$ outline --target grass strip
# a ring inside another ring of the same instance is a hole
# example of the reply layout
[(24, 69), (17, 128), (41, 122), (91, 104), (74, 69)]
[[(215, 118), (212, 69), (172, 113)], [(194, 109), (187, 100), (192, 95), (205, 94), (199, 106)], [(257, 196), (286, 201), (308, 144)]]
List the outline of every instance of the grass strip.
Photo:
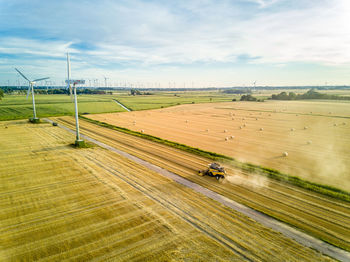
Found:
[(91, 123), (114, 130), (142, 138), (165, 145), (191, 153), (208, 158), (215, 161), (219, 161), (225, 163), (232, 164), (236, 167), (240, 168), (246, 172), (263, 175), (275, 180), (302, 188), (310, 191), (348, 202), (350, 202), (350, 193), (332, 186), (320, 184), (308, 181), (295, 176), (283, 173), (277, 170), (249, 163), (245, 163), (238, 161), (231, 157), (189, 146), (179, 143), (171, 141), (147, 134), (120, 127), (96, 120), (91, 119), (80, 115), (79, 117)]

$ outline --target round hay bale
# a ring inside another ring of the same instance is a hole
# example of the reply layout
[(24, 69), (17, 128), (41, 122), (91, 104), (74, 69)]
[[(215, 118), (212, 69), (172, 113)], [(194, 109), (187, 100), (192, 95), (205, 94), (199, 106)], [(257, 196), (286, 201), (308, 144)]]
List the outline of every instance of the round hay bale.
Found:
[(258, 118), (255, 119), (258, 120)]
[(231, 135), (230, 138), (233, 139), (234, 139), (235, 136)]
[(242, 129), (244, 127), (240, 126), (239, 129)]
[(228, 141), (230, 139), (227, 137), (226, 136), (225, 141)]
[(307, 130), (309, 128), (306, 126), (305, 125), (304, 130)]
[(262, 131), (265, 129), (261, 128), (258, 130)]
[(306, 142), (308, 143), (306, 144), (312, 144), (312, 141), (310, 140)]
[(337, 126), (336, 122), (334, 125), (335, 126)]
[(288, 156), (288, 152), (283, 152), (282, 156), (283, 154), (283, 157), (287, 157)]
[(9, 126), (5, 126), (5, 129), (9, 128), (7, 127)]
[(144, 130), (141, 130), (141, 133), (144, 133)]
[(224, 133), (227, 133), (227, 130), (225, 128)]
[(295, 131), (295, 128), (291, 128), (290, 131)]

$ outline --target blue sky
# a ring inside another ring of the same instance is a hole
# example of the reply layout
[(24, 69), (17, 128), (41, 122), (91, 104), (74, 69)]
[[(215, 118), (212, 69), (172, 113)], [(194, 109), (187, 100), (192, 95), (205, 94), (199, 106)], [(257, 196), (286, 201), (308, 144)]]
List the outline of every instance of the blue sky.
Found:
[(154, 0), (142, 1), (138, 0), (66, 1), (40, 1), (0, 0), (0, 85), (9, 82), (13, 84), (20, 78), (13, 68), (17, 67), (32, 79), (49, 75), (56, 84), (61, 84), (66, 77), (65, 51), (71, 54), (73, 78), (98, 79), (102, 84), (104, 76), (108, 77), (109, 85), (121, 85), (129, 83), (151, 87), (160, 86), (164, 87), (173, 86), (180, 87), (223, 86), (250, 85), (256, 80), (258, 85), (323, 85), (326, 81), (330, 84), (350, 84), (350, 0), (194, 0), (160, 1)]

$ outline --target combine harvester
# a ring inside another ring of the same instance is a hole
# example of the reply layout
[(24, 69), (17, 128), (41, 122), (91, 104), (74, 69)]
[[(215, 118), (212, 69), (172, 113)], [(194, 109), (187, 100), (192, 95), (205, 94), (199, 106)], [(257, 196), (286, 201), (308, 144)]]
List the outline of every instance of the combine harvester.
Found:
[(212, 163), (210, 164), (209, 164), (207, 169), (205, 170), (199, 170), (199, 174), (202, 176), (207, 175), (213, 177), (215, 177), (218, 181), (222, 181), (226, 176), (226, 172), (224, 169), (224, 167), (221, 167), (220, 164), (216, 163)]

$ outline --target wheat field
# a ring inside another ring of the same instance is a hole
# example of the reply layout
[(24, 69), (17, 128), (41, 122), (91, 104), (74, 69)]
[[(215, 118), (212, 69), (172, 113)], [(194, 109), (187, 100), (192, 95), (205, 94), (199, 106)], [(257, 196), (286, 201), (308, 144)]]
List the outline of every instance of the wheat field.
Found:
[(24, 121), (10, 122), (0, 122), (0, 226), (0, 257), (2, 261), (61, 261), (67, 259), (77, 261), (168, 261), (191, 260), (197, 261), (292, 260), (321, 261), (330, 259), (287, 238), (195, 192), (102, 148), (76, 149), (69, 145), (75, 137), (62, 129), (46, 124), (33, 125)]
[(349, 151), (350, 141), (350, 103), (337, 101), (268, 101), (263, 103), (251, 102), (236, 102), (184, 105), (158, 110), (106, 114), (90, 115), (89, 118), (118, 126), (145, 133), (205, 150), (226, 155), (241, 161), (276, 169), (285, 173), (303, 178), (318, 183), (330, 185), (350, 191), (350, 155)]

